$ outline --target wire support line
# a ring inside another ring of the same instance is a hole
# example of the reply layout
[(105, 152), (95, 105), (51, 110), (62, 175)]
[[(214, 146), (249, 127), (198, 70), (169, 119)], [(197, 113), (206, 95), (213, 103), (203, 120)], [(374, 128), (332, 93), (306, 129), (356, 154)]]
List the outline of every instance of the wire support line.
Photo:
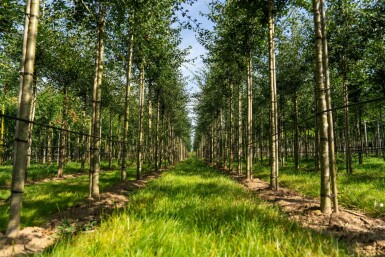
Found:
[(328, 112), (337, 110), (351, 107), (358, 106), (365, 104), (371, 103), (374, 102), (384, 101), (385, 99), (385, 97), (379, 97), (381, 98), (369, 99), (371, 100), (362, 101), (357, 103), (353, 103), (346, 105), (336, 107), (319, 112), (317, 112), (317, 114), (310, 117), (298, 123), (298, 126), (301, 125), (306, 122), (315, 118), (315, 117), (324, 113), (328, 113)]
[(121, 144), (126, 143), (126, 142), (107, 139), (97, 136), (93, 136), (82, 132), (74, 131), (50, 125), (44, 124), (38, 122), (32, 121), (28, 119), (19, 118), (14, 116), (3, 114), (0, 113), (0, 117), (3, 117), (9, 119), (23, 122), (31, 124), (42, 127), (49, 128), (64, 132), (68, 132), (69, 133), (96, 139), (104, 140), (110, 142), (119, 143)]

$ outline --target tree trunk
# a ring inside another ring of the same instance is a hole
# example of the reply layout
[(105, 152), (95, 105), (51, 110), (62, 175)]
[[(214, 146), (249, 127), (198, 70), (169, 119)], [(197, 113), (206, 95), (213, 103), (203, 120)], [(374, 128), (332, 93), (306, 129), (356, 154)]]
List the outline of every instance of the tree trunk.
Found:
[(140, 80), (139, 101), (139, 118), (138, 139), (137, 160), (137, 180), (140, 180), (142, 176), (141, 174), (142, 172), (142, 167), (143, 137), (143, 120), (144, 106), (145, 82), (144, 65), (144, 61), (142, 61), (141, 68)]
[(294, 105), (294, 166), (297, 171), (299, 168), (299, 140), (298, 121), (298, 99), (297, 92), (295, 92), (294, 95), (294, 101), (293, 99)]
[(243, 154), (242, 152), (243, 148), (242, 131), (243, 133), (242, 122), (242, 84), (240, 83), (238, 83), (238, 175), (242, 175), (242, 167), (243, 157), (242, 159)]
[(319, 149), (321, 173), (321, 187), (320, 191), (321, 199), (320, 206), (322, 213), (327, 214), (331, 213), (330, 182), (329, 152), (328, 129), (328, 125), (327, 108), (325, 96), (325, 91), (323, 71), (323, 60), (322, 37), (321, 21), (320, 8), (320, 0), (313, 0), (314, 19), (315, 35), (315, 43), (316, 65), (316, 85), (318, 92), (318, 108), (320, 124), (319, 128), (320, 138), (320, 144)]
[(131, 85), (132, 62), (133, 56), (134, 36), (133, 33), (130, 37), (129, 44), (129, 49), (127, 63), (127, 76), (126, 80), (125, 97), (124, 127), (123, 131), (122, 156), (122, 160), (121, 179), (122, 181), (126, 179), (127, 165), (127, 156), (128, 152), (127, 147), (128, 149), (127, 141), (129, 122), (129, 100)]
[(363, 151), (365, 154), (367, 158), (368, 154), (368, 149), (367, 151), (368, 145), (368, 140), (367, 131), (366, 120), (364, 120), (364, 140)]
[(259, 145), (260, 161), (261, 165), (263, 165), (263, 157), (264, 159), (263, 152), (264, 148), (263, 144), (264, 134), (263, 127), (263, 123), (261, 119), (260, 124), (260, 130)]
[(57, 177), (61, 178), (63, 176), (65, 163), (66, 161), (66, 138), (67, 134), (65, 130), (67, 129), (67, 113), (68, 103), (67, 88), (68, 87), (64, 86), (63, 91), (64, 98), (63, 99), (62, 120), (62, 124), (61, 128), (62, 128), (61, 134), (59, 142), (59, 147), (58, 166), (58, 170)]
[[(85, 110), (82, 113), (82, 134), (81, 151), (81, 170), (83, 174), (85, 171), (86, 154), (87, 148), (87, 137), (85, 136), (86, 132), (86, 114)], [(85, 108), (85, 106), (83, 107)]]
[(314, 126), (315, 133), (314, 142), (314, 157), (315, 171), (319, 171), (320, 169), (320, 163), (319, 148), (320, 143), (319, 136), (319, 119), (318, 112), (319, 108), (318, 101), (318, 96), (317, 87), (315, 87), (314, 94), (314, 115), (315, 113)]
[(4, 119), (5, 111), (5, 102), (6, 96), (7, 84), (4, 84), (3, 91), (2, 103), (1, 107), (2, 109), (2, 114), (0, 126), (0, 163), (1, 165), (4, 161), (5, 157), (3, 156), (6, 148), (5, 147), (5, 117)]
[[(29, 123), (29, 128), (28, 143), (27, 162), (27, 168), (31, 167), (30, 166), (32, 153), (32, 148), (33, 132), (32, 134), (33, 128), (33, 124), (34, 123)], [(33, 89), (32, 99), (31, 108), (29, 120), (32, 122), (34, 121), (36, 108), (36, 75), (35, 76), (34, 78)], [(27, 181), (27, 172), (25, 175), (25, 181)], [(36, 74), (36, 69), (35, 68), (35, 72)]]
[(174, 133), (173, 124), (171, 122), (171, 118), (169, 118), (169, 124), (170, 128), (169, 133), (169, 153), (170, 161), (170, 165), (174, 165), (175, 161), (174, 150)]
[(356, 109), (356, 125), (358, 140), (358, 157), (359, 165), (363, 165), (363, 147), (362, 130), (362, 122), (361, 115), (357, 107)]
[(159, 132), (160, 114), (160, 106), (159, 97), (157, 94), (156, 111), (157, 112), (156, 115), (155, 140), (155, 171), (158, 172), (159, 172)]
[(327, 38), (326, 23), (325, 5), (324, 0), (321, 0), (320, 4), (321, 12), (321, 24), (322, 38), (323, 70), (325, 79), (324, 80), (326, 92), (325, 93), (327, 109), (331, 111), (327, 111), (328, 126), (329, 124), (328, 131), (329, 155), (329, 161), (331, 182), (333, 207), (333, 211), (337, 213), (339, 212), (338, 207), (338, 201), (337, 178), (336, 161), (335, 154), (334, 127), (333, 116), (331, 98), (331, 88), (329, 67), (328, 50)]
[[(53, 139), (53, 130), (51, 128), (47, 128), (47, 143), (46, 160), (47, 164), (50, 165), (52, 161), (52, 142), (51, 142)], [(49, 125), (51, 125), (50, 123), (49, 121)]]
[(93, 121), (93, 127), (91, 136), (92, 136), (91, 140), (92, 144), (91, 153), (91, 164), (92, 168), (90, 168), (90, 197), (95, 199), (99, 199), (99, 185), (100, 163), (100, 156), (101, 140), (100, 136), (101, 126), (101, 93), (102, 81), (104, 65), (104, 27), (105, 23), (104, 12), (104, 7), (100, 5), (98, 22), (97, 41), (97, 49), (95, 80), (93, 92), (93, 115), (92, 113)]
[[(30, 13), (30, 15), (26, 15), (22, 61), (21, 65), (22, 69), (21, 77), (22, 81), (19, 94), (19, 101), (17, 117), (19, 118), (28, 120), (30, 116), (32, 93), (34, 70), (36, 47), (36, 40), (39, 10), (39, 0), (27, 1), (26, 9), (26, 13)], [(24, 191), (24, 176), (27, 169), (28, 132), (29, 124), (24, 122), (16, 121), (14, 152), (12, 178), (9, 220), (6, 233), (8, 237), (14, 238), (18, 236), (20, 229), (20, 219), (22, 207), (22, 202)]]
[(152, 118), (153, 112), (152, 101), (151, 96), (152, 98), (152, 86), (153, 85), (149, 84), (148, 89), (148, 126), (147, 145), (147, 157), (148, 167), (148, 171), (152, 171), (153, 149), (152, 140)]
[(347, 107), (349, 103), (348, 98), (348, 92), (347, 79), (345, 73), (343, 76), (343, 81), (344, 101), (344, 107), (345, 105), (344, 112), (344, 128), (345, 148), (345, 156), (346, 170), (347, 174), (352, 174), (353, 172), (352, 165), (352, 161), (350, 145), (349, 124), (349, 112), (348, 107)]
[(234, 117), (234, 93), (234, 87), (233, 82), (230, 82), (231, 99), (230, 100), (230, 125), (229, 144), (229, 169), (232, 173), (233, 169), (234, 157), (234, 147), (235, 143), (234, 138), (234, 126), (235, 122)]
[(107, 144), (108, 148), (108, 156), (109, 170), (111, 170), (112, 158), (112, 149), (113, 131), (113, 121), (112, 123), (113, 118), (112, 109), (110, 108), (109, 126), (109, 139)]
[[(118, 167), (121, 163), (122, 159), (122, 153), (121, 148), (122, 148), (120, 143), (117, 143), (115, 147), (117, 163), (118, 163)], [(121, 142), (121, 126), (117, 126), (117, 132), (116, 130), (117, 140), (119, 142)], [(122, 115), (119, 114), (118, 117), (118, 124), (121, 124)], [(126, 143), (127, 145), (127, 140)], [(127, 156), (126, 158), (128, 158)], [(127, 152), (128, 154), (128, 151)]]
[(277, 191), (279, 187), (278, 182), (279, 163), (278, 156), (278, 132), (277, 125), (278, 121), (277, 108), (277, 95), (276, 82), (275, 59), (274, 31), (274, 19), (273, 15), (274, 7), (274, 0), (269, 0), (268, 3), (269, 37), (269, 78), (271, 97), (271, 105), (270, 126), (271, 138), (270, 163), (271, 167), (270, 182), (270, 188)]
[(161, 133), (160, 131), (161, 135), (159, 145), (159, 162), (158, 169), (160, 170), (163, 164), (162, 163), (164, 156), (163, 146), (164, 144), (164, 129), (165, 131), (164, 124), (164, 111), (162, 108), (161, 113), (161, 125), (160, 123)]
[(252, 148), (253, 144), (252, 139), (252, 119), (253, 121), (252, 112), (252, 54), (250, 49), (249, 53), (247, 67), (247, 134), (246, 142), (247, 148), (246, 168), (247, 178), (248, 180), (252, 180), (252, 155), (253, 157)]

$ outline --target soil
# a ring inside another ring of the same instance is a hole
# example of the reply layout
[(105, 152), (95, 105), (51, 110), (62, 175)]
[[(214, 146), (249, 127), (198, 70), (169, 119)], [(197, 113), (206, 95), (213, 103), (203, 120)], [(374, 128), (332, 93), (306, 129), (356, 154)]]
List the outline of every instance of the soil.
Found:
[[(111, 214), (124, 207), (128, 200), (128, 192), (136, 190), (145, 187), (147, 182), (159, 177), (160, 173), (153, 173), (144, 176), (142, 180), (128, 181), (120, 183), (111, 187), (105, 192), (101, 193), (98, 200), (87, 198), (82, 202), (64, 211), (54, 214), (51, 218), (51, 223), (43, 227), (27, 227), (21, 230), (18, 239), (7, 238), (4, 234), (0, 233), (0, 257), (18, 256), (41, 252), (46, 248), (53, 245), (62, 236), (66, 234), (88, 233), (92, 233), (103, 217)], [(43, 181), (38, 182), (42, 183)]]
[(319, 199), (305, 196), (286, 188), (281, 188), (277, 191), (269, 190), (269, 183), (258, 179), (247, 180), (242, 176), (238, 176), (234, 173), (227, 173), (246, 187), (257, 194), (261, 199), (279, 207), (287, 215), (289, 219), (295, 221), (303, 227), (312, 229), (318, 232), (327, 234), (339, 239), (349, 246), (350, 246), (354, 254), (362, 256), (385, 256), (385, 220), (373, 218), (362, 213), (341, 208), (338, 214), (334, 213), (328, 215), (321, 213), (319, 206)]

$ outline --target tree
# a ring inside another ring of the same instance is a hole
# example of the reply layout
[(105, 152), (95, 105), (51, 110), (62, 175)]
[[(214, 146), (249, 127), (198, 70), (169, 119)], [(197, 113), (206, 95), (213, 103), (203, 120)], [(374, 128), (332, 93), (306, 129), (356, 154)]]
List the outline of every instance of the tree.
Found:
[(276, 76), (275, 65), (275, 56), (274, 33), (274, 19), (273, 14), (274, 4), (274, 0), (268, 0), (268, 12), (269, 34), (269, 79), (271, 95), (271, 119), (270, 123), (271, 127), (271, 161), (271, 173), (270, 188), (276, 190), (279, 188), (278, 183), (278, 171), (279, 167), (278, 162), (278, 130), (277, 125), (278, 121), (277, 97)]
[(99, 184), (100, 162), (100, 156), (101, 140), (100, 136), (101, 124), (101, 91), (103, 74), (104, 64), (104, 37), (105, 15), (105, 8), (101, 2), (98, 7), (97, 39), (96, 47), (95, 68), (95, 74), (93, 92), (92, 126), (91, 141), (91, 151), (90, 174), (90, 196), (97, 200), (99, 197)]
[[(24, 177), (27, 167), (28, 134), (29, 124), (28, 122), (18, 120), (16, 124), (15, 139), (14, 162), (12, 174), (11, 199), (10, 215), (6, 233), (8, 237), (17, 237), (20, 229), (20, 219), (22, 206), (22, 202), (24, 190)], [(29, 120), (31, 107), (33, 79), (35, 67), (36, 40), (39, 10), (39, 0), (31, 0), (30, 4), (28, 7), (29, 2), (27, 0), (26, 11), (30, 15), (26, 15), (26, 26), (25, 28), (27, 37), (24, 38), (25, 52), (25, 56), (22, 57), (22, 67), (23, 82), (22, 87), (19, 93), (18, 116), (19, 119)]]
[(322, 33), (321, 18), (320, 8), (321, 1), (317, 0), (313, 0), (314, 23), (315, 35), (315, 44), (316, 66), (316, 84), (318, 107), (320, 130), (320, 144), (319, 149), (321, 172), (321, 202), (320, 207), (322, 212), (326, 214), (331, 212), (330, 183), (329, 151), (328, 130), (328, 126), (327, 107), (326, 102), (324, 81), (323, 60)]

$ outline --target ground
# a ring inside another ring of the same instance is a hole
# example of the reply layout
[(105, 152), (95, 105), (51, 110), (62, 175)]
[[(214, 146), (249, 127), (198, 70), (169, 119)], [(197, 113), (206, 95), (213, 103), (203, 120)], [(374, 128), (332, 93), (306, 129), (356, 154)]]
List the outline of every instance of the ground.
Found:
[(295, 221), (307, 228), (330, 234), (341, 239), (354, 247), (357, 253), (368, 256), (385, 256), (385, 222), (381, 219), (375, 219), (356, 211), (352, 211), (340, 208), (339, 214), (323, 215), (319, 209), (319, 200), (317, 199), (298, 194), (292, 190), (281, 188), (277, 191), (270, 190), (268, 183), (259, 179), (255, 179), (248, 181), (241, 177), (231, 174), (236, 179), (250, 190), (254, 191), (260, 198), (273, 204), (278, 205), (283, 212), (287, 213), (290, 219)]
[[(290, 220), (294, 221), (304, 228), (312, 230), (318, 233), (330, 235), (346, 243), (355, 253), (368, 256), (385, 256), (385, 224), (384, 220), (369, 217), (363, 213), (342, 209), (339, 214), (323, 215), (318, 208), (319, 200), (299, 194), (283, 187), (278, 191), (270, 191), (267, 183), (259, 179), (247, 180), (227, 171), (221, 171), (244, 186), (273, 208), (278, 207)], [(85, 199), (83, 203), (76, 205), (69, 209), (57, 213), (51, 217), (51, 223), (43, 227), (26, 227), (21, 232), (21, 237), (14, 241), (1, 234), (0, 238), (0, 256), (7, 256), (40, 252), (52, 245), (65, 234), (74, 234), (78, 235), (92, 233), (97, 229), (102, 217), (105, 217), (125, 207), (129, 200), (129, 192), (144, 188), (149, 181), (158, 178), (161, 174), (154, 173), (149, 175), (140, 181), (129, 181), (115, 185), (102, 194), (99, 201)]]

